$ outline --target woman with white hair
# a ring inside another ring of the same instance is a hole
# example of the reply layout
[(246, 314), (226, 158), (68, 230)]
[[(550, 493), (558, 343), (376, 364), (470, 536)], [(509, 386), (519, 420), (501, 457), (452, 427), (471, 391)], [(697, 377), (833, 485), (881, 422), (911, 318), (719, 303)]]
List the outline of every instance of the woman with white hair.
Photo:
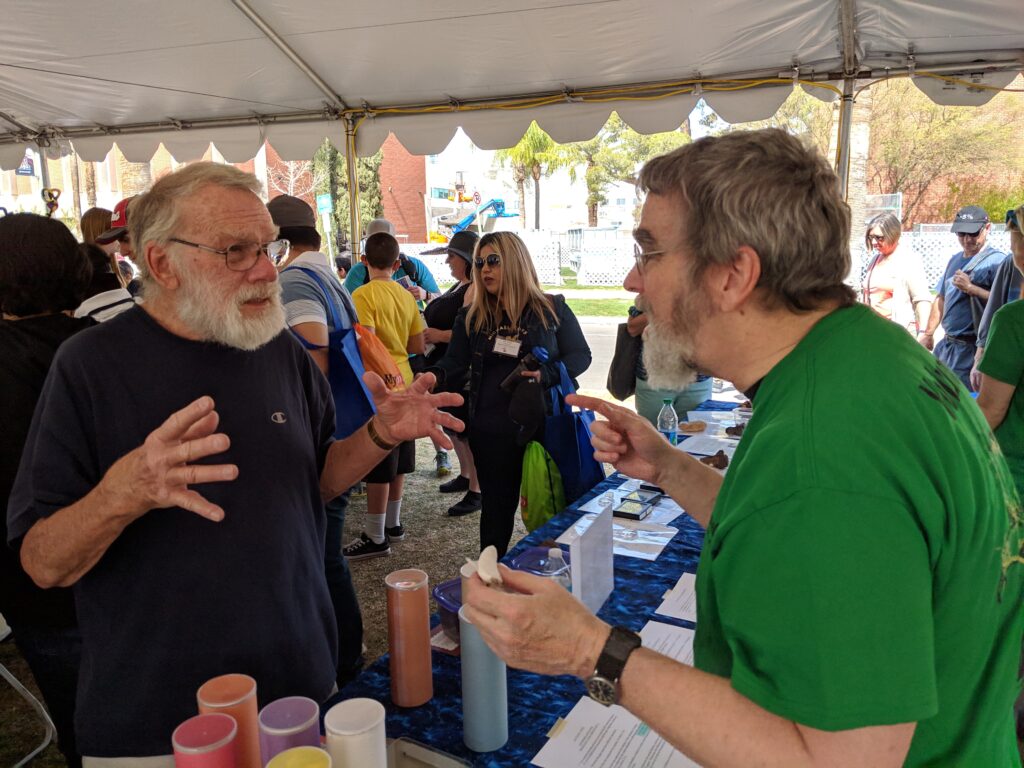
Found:
[(864, 243), (872, 257), (862, 284), (861, 300), (883, 316), (903, 326), (916, 336), (926, 328), (932, 299), (920, 256), (908, 246), (899, 244), (902, 231), (900, 220), (893, 213), (882, 213), (875, 216), (868, 222)]

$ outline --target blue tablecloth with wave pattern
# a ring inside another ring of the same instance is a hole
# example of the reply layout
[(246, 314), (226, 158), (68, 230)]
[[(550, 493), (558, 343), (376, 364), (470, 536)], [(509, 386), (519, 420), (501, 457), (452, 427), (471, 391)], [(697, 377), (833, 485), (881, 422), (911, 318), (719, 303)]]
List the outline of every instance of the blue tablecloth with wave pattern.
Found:
[[(388, 657), (384, 655), (324, 705), (324, 712), (341, 699), (367, 697), (382, 702), (387, 710), (386, 730), (390, 738), (405, 736), (481, 767), (527, 766), (547, 740), (546, 734), (559, 717), (564, 717), (586, 692), (582, 682), (572, 676), (546, 677), (509, 668), (508, 674), (509, 741), (498, 751), (475, 754), (463, 744), (460, 658), (435, 652), (433, 656), (434, 698), (418, 708), (400, 708), (391, 703)], [(606, 622), (639, 631), (653, 617), (665, 591), (674, 586), (682, 572), (695, 572), (703, 541), (704, 529), (685, 514), (670, 524), (680, 530), (655, 562), (617, 555), (614, 560), (615, 588), (598, 615)], [(594, 497), (621, 484), (625, 478), (617, 474), (605, 480), (555, 518), (520, 541), (506, 556), (505, 563), (525, 549), (556, 538), (581, 515), (578, 508)], [(700, 406), (700, 410), (732, 410), (737, 404), (709, 400)], [(688, 623), (657, 615), (657, 621), (693, 627)]]

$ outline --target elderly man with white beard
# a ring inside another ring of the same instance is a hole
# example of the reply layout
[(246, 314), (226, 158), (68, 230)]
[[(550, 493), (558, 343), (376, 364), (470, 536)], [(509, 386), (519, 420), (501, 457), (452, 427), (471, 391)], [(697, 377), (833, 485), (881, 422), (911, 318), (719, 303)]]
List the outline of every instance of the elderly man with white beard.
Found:
[(902, 330), (855, 302), (844, 280), (849, 270), (849, 214), (827, 162), (792, 136), (770, 129), (704, 138), (647, 164), (638, 183), (647, 195), (635, 235), (640, 251), (626, 282), (651, 320), (645, 338), (645, 364), (658, 379), (683, 387), (695, 368), (731, 380), (753, 400), (754, 412), (725, 477), (666, 443), (647, 422), (628, 410), (587, 397), (573, 397), (572, 404), (594, 409), (606, 419), (593, 425), (595, 456), (629, 475), (658, 484), (707, 530), (697, 573), (697, 624), (692, 668), (642, 647), (636, 626), (610, 628), (551, 581), (504, 568), (505, 592), (487, 588), (475, 577), (463, 590), (469, 617), (495, 651), (513, 665), (539, 673), (577, 675), (601, 704), (619, 703), (701, 765), (750, 766), (1019, 765), (1013, 718), (1022, 635), (1022, 514), (1005, 462), (975, 403), (953, 375)]
[(168, 765), (173, 727), (195, 713), (196, 689), (207, 679), (226, 673), (244, 673), (256, 678), (262, 703), (290, 694), (326, 701), (334, 688), (337, 633), (323, 567), (325, 520), (323, 503), (352, 485), (401, 441), (429, 435), (448, 445), (441, 427), (461, 428), (461, 423), (437, 408), (462, 401), (456, 394), (429, 395), (427, 380), (402, 393), (388, 393), (379, 377), (366, 374), (379, 411), (365, 427), (343, 441), (334, 441), (334, 409), (328, 383), (298, 342), (286, 331), (275, 265), (288, 251), (259, 196), (257, 178), (229, 166), (200, 162), (163, 178), (133, 203), (131, 228), (144, 288), (144, 302), (60, 349), (37, 408), (8, 511), (10, 543), (19, 547), (24, 568), (41, 587), (73, 585), (84, 644), (75, 729), (86, 764)]

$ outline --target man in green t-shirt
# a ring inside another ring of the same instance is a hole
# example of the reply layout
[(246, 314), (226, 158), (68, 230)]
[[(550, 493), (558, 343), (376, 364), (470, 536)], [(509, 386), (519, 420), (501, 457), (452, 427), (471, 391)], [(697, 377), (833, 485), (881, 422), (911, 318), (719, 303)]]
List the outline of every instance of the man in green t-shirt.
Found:
[(1012, 713), (1022, 636), (1021, 508), (1007, 468), (977, 407), (955, 377), (898, 327), (858, 304), (843, 281), (849, 271), (849, 213), (826, 161), (783, 131), (767, 130), (704, 138), (646, 164), (639, 181), (647, 195), (636, 235), (638, 263), (625, 282), (651, 320), (645, 335), (645, 363), (681, 385), (698, 369), (732, 381), (752, 399), (755, 411), (725, 477), (671, 446), (634, 412), (591, 398), (574, 397), (574, 404), (595, 409), (608, 419), (594, 424), (595, 456), (629, 475), (657, 483), (707, 529), (697, 576), (698, 617), (692, 669), (642, 647), (631, 628), (610, 628), (546, 580), (505, 570), (507, 593), (486, 589), (476, 578), (464, 589), (469, 618), (507, 662), (536, 672), (579, 675), (595, 700), (623, 705), (693, 759), (705, 765), (1019, 765)]

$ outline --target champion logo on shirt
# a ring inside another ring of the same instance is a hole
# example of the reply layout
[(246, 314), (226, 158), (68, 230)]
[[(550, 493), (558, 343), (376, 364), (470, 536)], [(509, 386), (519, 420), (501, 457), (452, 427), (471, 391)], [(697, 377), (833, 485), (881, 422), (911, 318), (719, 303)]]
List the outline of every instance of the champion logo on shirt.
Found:
[(278, 411), (271, 414), (271, 421), (278, 424), (282, 424), (286, 423), (287, 419), (283, 412)]

